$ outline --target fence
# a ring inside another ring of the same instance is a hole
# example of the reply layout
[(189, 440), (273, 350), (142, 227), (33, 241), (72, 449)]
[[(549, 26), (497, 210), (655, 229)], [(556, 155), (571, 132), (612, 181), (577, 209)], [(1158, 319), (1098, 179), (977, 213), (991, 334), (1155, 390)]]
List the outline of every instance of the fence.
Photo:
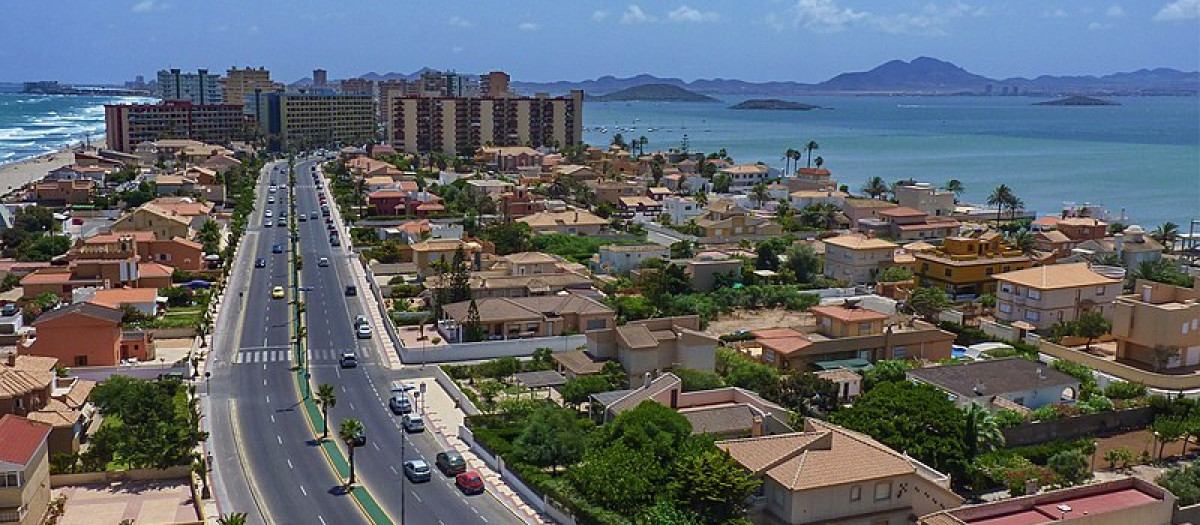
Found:
[(54, 474), (50, 476), (50, 483), (52, 488), (69, 485), (108, 483), (123, 481), (149, 480), (188, 479), (191, 475), (191, 469), (189, 465), (180, 465), (162, 469), (135, 469), (111, 471), (93, 472), (66, 474)]
[(480, 459), (490, 468), (499, 473), (501, 478), (528, 504), (544, 516), (559, 524), (566, 525), (577, 525), (576, 520), (567, 512), (561, 509), (559, 504), (545, 494), (541, 493), (529, 486), (514, 472), (508, 469), (502, 457), (494, 455), (474, 439), (473, 434), (466, 426), (459, 426), (459, 436)]
[[(1200, 375), (1195, 374), (1171, 375), (1156, 373), (1106, 359), (1084, 352), (1042, 340), (1038, 348), (1041, 353), (1056, 359), (1065, 359), (1069, 361), (1084, 365), (1094, 370), (1120, 379), (1128, 382), (1144, 384), (1149, 389), (1171, 394), (1200, 389)], [(1194, 397), (1194, 393), (1184, 393), (1185, 397)]]
[(1037, 444), (1057, 440), (1066, 440), (1097, 435), (1124, 430), (1144, 428), (1153, 420), (1154, 413), (1151, 407), (1141, 407), (1127, 410), (1103, 412), (1079, 415), (1057, 420), (1029, 423), (1001, 430), (1007, 446), (1020, 446)]
[(461, 390), (453, 379), (449, 377), (443, 369), (439, 366), (434, 366), (434, 372), (435, 380), (456, 402), (466, 415), (479, 415), (481, 412), (474, 404)]
[(404, 363), (434, 363), (492, 359), (504, 357), (528, 357), (538, 348), (550, 348), (556, 352), (570, 351), (588, 343), (586, 335), (578, 334), (576, 335), (494, 341), (486, 341), (471, 343), (462, 343), (426, 348), (407, 348), (397, 344), (398, 350)]
[(979, 328), (985, 333), (1000, 340), (1012, 342), (1020, 341), (1021, 334), (1019, 329), (991, 321), (981, 319), (979, 323)]

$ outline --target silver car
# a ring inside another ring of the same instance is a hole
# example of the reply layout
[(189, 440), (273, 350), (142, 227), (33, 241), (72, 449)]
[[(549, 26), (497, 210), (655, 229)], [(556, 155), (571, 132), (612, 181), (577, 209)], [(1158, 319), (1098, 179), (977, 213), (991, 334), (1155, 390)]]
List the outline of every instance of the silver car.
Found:
[(412, 482), (427, 482), (431, 480), (431, 469), (428, 463), (420, 459), (406, 461), (404, 464), (404, 475)]

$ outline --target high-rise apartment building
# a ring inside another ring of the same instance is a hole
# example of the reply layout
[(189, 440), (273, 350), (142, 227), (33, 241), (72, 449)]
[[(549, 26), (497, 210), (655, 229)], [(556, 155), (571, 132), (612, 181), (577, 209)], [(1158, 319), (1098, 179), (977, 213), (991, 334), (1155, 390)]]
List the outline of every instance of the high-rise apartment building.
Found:
[(384, 106), (390, 111), (386, 117), (386, 139), (393, 146), (408, 153), (446, 152), (450, 154), (471, 155), (480, 147), (487, 145), (496, 146), (560, 147), (579, 144), (582, 139), (583, 91), (575, 90), (568, 96), (554, 98), (542, 93), (532, 97), (509, 97), (492, 98), (399, 96), (393, 90)]
[(374, 95), (375, 89), (375, 82), (371, 80), (363, 78), (352, 78), (350, 79), (344, 79), (340, 81), (339, 91), (344, 94), (357, 94)]
[(231, 68), (227, 70), (224, 91), (224, 104), (244, 105), (246, 101), (246, 96), (254, 93), (257, 88), (267, 92), (273, 88), (269, 70), (262, 68)]
[(493, 71), (481, 76), (479, 83), (480, 96), (486, 98), (495, 98), (504, 97), (509, 95), (509, 86), (510, 76), (506, 73), (499, 71)]
[(314, 87), (318, 87), (327, 85), (328, 81), (327, 75), (327, 71), (323, 69), (314, 69), (313, 72), (313, 80), (312, 84)]
[(374, 101), (369, 95), (296, 93), (259, 93), (254, 99), (259, 112), (256, 118), (267, 137), (269, 147), (276, 150), (299, 149), (330, 146), (338, 144), (352, 144), (361, 145), (376, 138)]
[(194, 104), (185, 100), (168, 100), (158, 104), (129, 104), (105, 105), (105, 119), (107, 144), (110, 149), (130, 153), (142, 142), (166, 139), (191, 139), (214, 144), (226, 144), (237, 138), (244, 130), (245, 121), (240, 104)]
[(197, 105), (221, 104), (223, 100), (220, 76), (209, 74), (206, 69), (199, 69), (196, 74), (184, 73), (179, 69), (164, 69), (157, 72), (157, 84), (156, 93), (162, 100), (185, 100)]

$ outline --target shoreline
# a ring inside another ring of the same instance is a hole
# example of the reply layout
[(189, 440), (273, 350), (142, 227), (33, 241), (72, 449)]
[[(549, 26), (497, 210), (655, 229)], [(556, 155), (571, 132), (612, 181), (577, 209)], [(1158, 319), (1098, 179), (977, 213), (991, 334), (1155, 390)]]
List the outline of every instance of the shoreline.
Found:
[[(57, 150), (32, 157), (0, 164), (0, 193), (9, 193), (43, 178), (51, 171), (74, 163), (74, 152), (82, 150), (83, 140), (77, 140)], [(92, 151), (104, 146), (104, 134), (88, 136), (94, 148), (87, 151)]]

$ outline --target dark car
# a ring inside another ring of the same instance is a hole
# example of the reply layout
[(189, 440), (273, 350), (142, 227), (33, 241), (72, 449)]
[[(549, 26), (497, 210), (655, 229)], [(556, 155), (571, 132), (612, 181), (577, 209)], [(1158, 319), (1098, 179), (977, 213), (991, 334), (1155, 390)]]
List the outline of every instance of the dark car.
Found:
[(484, 491), (484, 483), (480, 475), (475, 471), (468, 471), (455, 476), (455, 485), (465, 494), (482, 494)]
[(267, 264), (265, 258), (261, 257), (257, 258), (256, 259), (254, 265), (257, 268), (265, 268)]
[(435, 464), (440, 471), (447, 476), (452, 476), (466, 472), (466, 464), (464, 459), (461, 454), (453, 450), (448, 450), (443, 452), (438, 453), (435, 458)]
[(20, 312), (18, 305), (15, 303), (8, 303), (0, 307), (0, 316), (8, 317), (15, 315)]
[(342, 368), (353, 368), (357, 367), (357, 360), (356, 355), (353, 350), (344, 350), (342, 353), (339, 361)]
[(345, 288), (345, 295), (348, 296), (356, 296), (357, 294), (357, 289), (355, 285), (347, 285)]
[(340, 241), (337, 235), (331, 235), (330, 238), (330, 242), (331, 246), (340, 246)]
[(284, 253), (284, 249), (283, 245), (279, 244), (277, 244), (272, 246), (272, 253), (277, 254), (279, 254)]
[(427, 482), (431, 480), (431, 470), (428, 464), (423, 460), (410, 460), (405, 462), (403, 467), (405, 476), (412, 482)]

